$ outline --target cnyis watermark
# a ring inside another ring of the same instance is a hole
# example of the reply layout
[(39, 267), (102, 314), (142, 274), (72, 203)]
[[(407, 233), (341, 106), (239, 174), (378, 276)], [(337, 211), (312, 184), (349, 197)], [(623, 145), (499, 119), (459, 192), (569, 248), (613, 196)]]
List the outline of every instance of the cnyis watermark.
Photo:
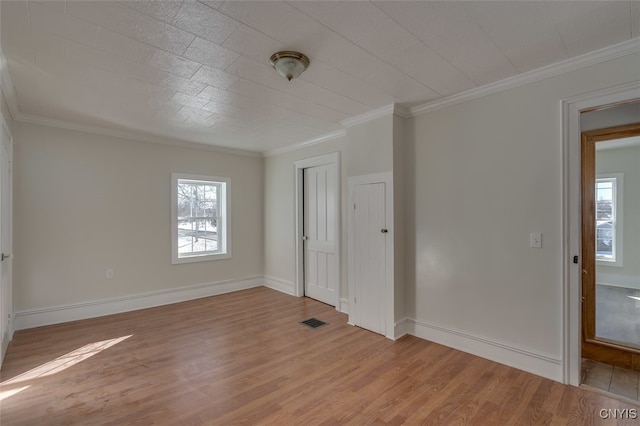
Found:
[(638, 419), (638, 409), (634, 408), (612, 409), (601, 408), (598, 413), (601, 419), (632, 419), (630, 420)]

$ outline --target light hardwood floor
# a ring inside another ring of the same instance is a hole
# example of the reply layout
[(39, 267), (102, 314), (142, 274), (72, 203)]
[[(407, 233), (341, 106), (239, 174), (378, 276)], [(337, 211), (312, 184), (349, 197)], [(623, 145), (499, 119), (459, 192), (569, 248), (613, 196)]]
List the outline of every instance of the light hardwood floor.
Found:
[[(520, 425), (525, 424), (616, 424), (616, 420), (602, 420), (599, 415), (601, 409), (639, 409), (635, 406), (590, 391), (561, 384), (411, 336), (395, 341), (346, 324), (347, 317), (333, 308), (310, 299), (291, 297), (264, 287), (157, 308), (17, 332), (1, 372), (0, 423), (4, 425), (233, 425), (426, 424)], [(330, 324), (314, 330), (298, 323), (313, 316)], [(638, 424), (639, 420), (618, 420), (617, 424)]]

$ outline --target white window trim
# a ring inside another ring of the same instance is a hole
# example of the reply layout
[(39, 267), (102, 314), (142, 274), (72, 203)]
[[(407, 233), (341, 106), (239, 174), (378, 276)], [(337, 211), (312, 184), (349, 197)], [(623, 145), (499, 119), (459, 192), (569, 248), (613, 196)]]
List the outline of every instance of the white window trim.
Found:
[[(178, 264), (227, 259), (232, 258), (231, 217), (231, 179), (227, 177), (222, 177), (176, 173), (171, 173), (171, 254), (172, 264)], [(220, 183), (224, 183), (223, 188), (223, 201), (221, 204), (221, 212), (220, 216), (224, 218), (223, 222), (225, 239), (222, 242), (226, 249), (221, 253), (206, 254), (189, 256), (180, 258), (178, 255), (178, 239), (177, 228), (178, 224), (177, 201), (177, 184), (180, 179)]]
[(606, 260), (596, 258), (596, 265), (603, 266), (623, 267), (623, 192), (624, 184), (623, 173), (601, 173), (596, 175), (596, 181), (599, 179), (615, 179), (615, 184), (613, 188), (615, 204), (615, 228), (614, 248), (613, 246), (615, 260)]

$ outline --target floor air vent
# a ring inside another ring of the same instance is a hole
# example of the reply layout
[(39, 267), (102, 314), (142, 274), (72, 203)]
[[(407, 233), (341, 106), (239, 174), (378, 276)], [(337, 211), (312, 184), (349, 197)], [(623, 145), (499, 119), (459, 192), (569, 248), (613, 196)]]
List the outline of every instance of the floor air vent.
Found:
[(302, 324), (314, 329), (317, 328), (327, 325), (327, 323), (322, 321), (315, 318), (311, 318), (300, 322)]

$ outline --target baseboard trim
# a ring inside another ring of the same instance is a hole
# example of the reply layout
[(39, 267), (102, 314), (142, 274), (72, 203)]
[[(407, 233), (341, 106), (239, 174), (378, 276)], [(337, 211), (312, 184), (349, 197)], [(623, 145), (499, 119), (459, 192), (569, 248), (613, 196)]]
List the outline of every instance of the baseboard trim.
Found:
[(232, 292), (262, 286), (263, 282), (262, 276), (257, 276), (238, 279), (227, 280), (171, 289), (163, 290), (147, 293), (75, 304), (17, 312), (15, 316), (14, 329), (19, 330), (91, 318), (149, 308)]
[(295, 287), (293, 282), (288, 281), (277, 278), (272, 276), (264, 275), (263, 278), (263, 284), (264, 286), (281, 292), (295, 297)]
[(395, 323), (394, 328), (394, 339), (392, 340), (397, 340), (403, 336), (408, 334), (407, 329), (407, 322), (409, 321), (408, 317), (403, 319)]
[(340, 298), (339, 303), (339, 310), (340, 312), (348, 315), (349, 313), (349, 302), (348, 298)]
[(411, 319), (406, 319), (396, 324), (396, 330), (402, 331), (404, 326), (404, 331), (408, 334), (484, 358), (515, 368), (553, 380), (562, 382), (563, 376), (562, 360), (493, 341), (484, 338), (419, 320)]

